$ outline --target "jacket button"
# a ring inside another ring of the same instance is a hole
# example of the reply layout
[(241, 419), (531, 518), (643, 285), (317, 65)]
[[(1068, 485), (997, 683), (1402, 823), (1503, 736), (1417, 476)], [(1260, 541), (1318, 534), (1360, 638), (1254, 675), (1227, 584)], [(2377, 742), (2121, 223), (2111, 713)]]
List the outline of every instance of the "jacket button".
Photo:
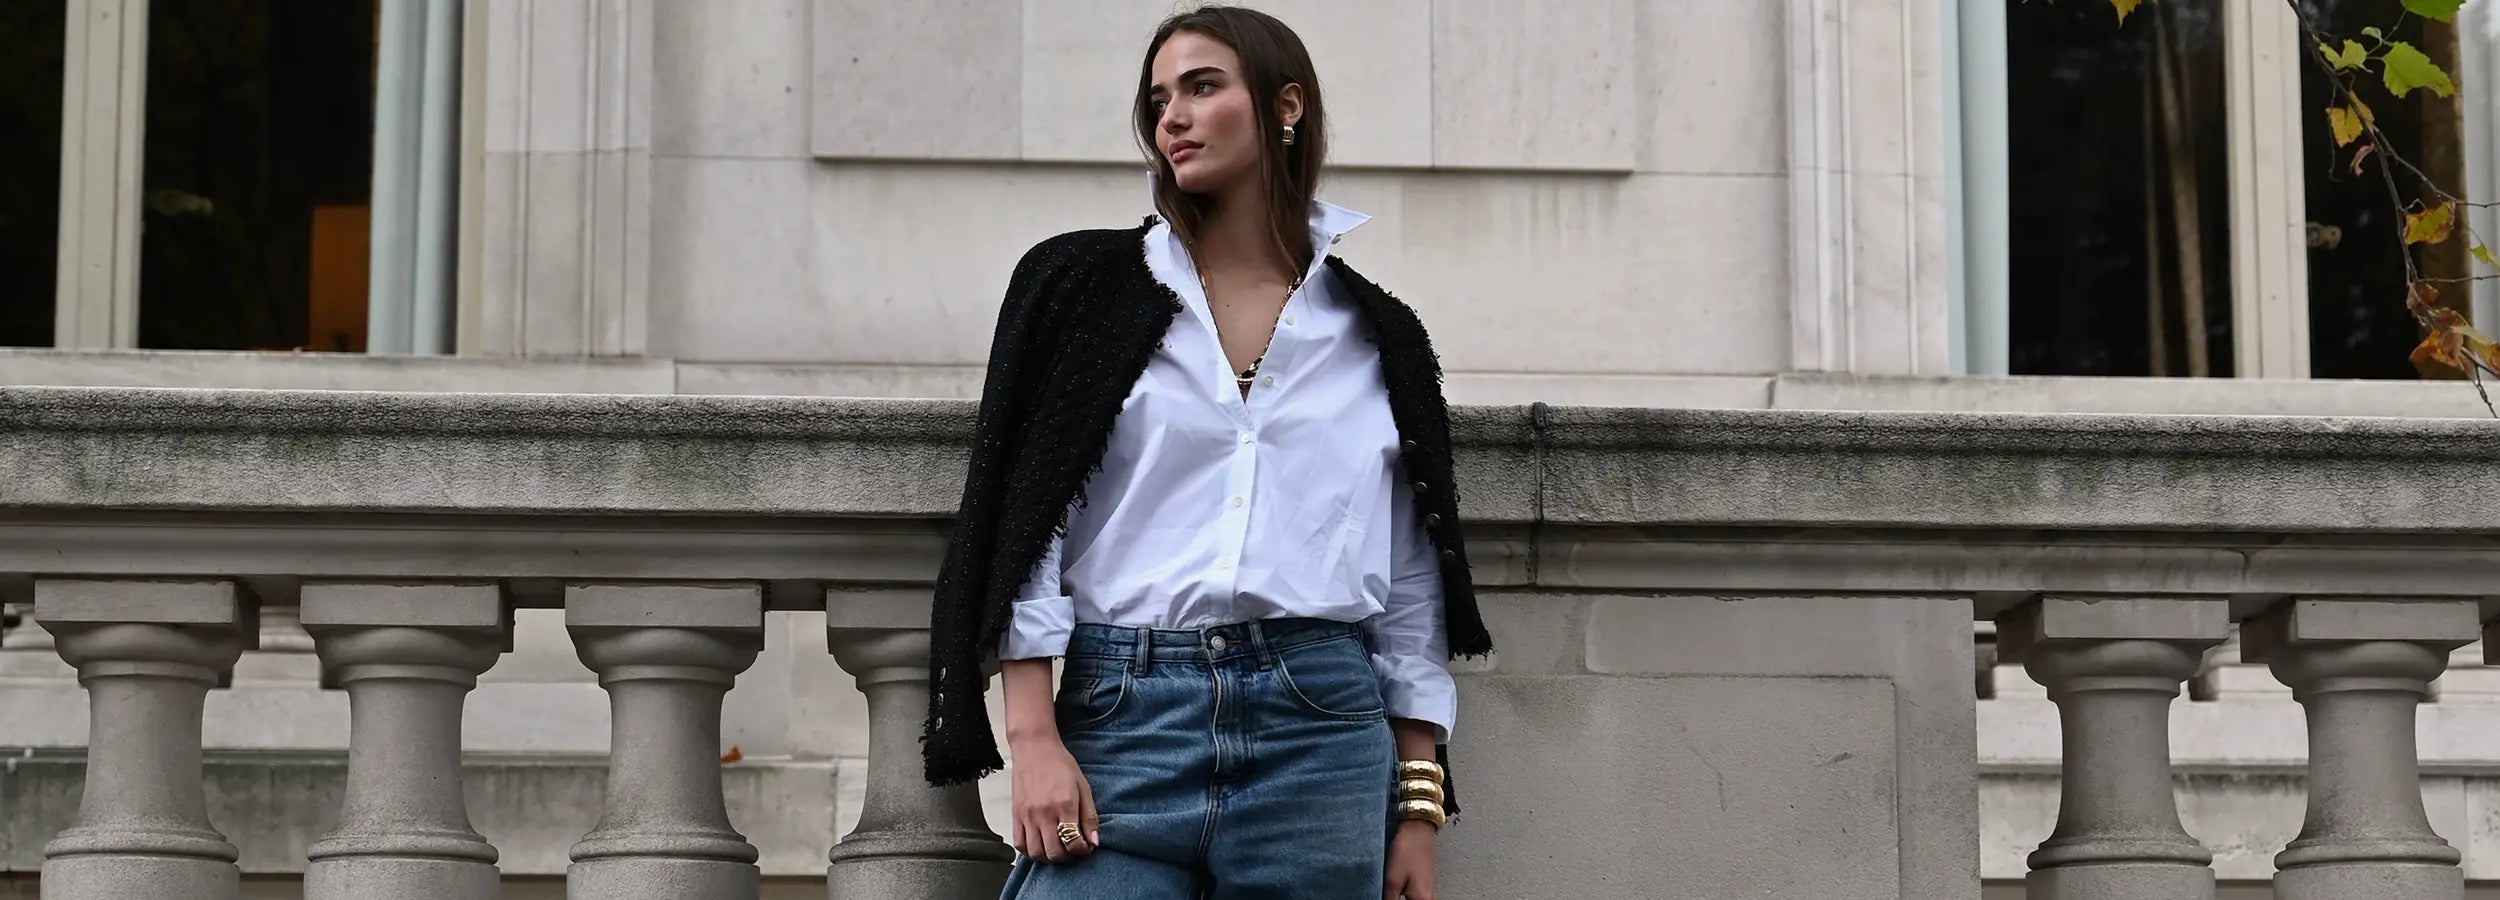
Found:
[(1403, 451), (1409, 454), (1414, 454), (1418, 452), (1419, 446), (1414, 440), (1406, 440), (1401, 443)]
[(1424, 518), (1424, 525), (1428, 528), (1437, 528), (1441, 521), (1441, 517), (1436, 513), (1432, 514), (1427, 514)]
[(1422, 481), (1413, 482), (1412, 486), (1417, 495), (1429, 493), (1430, 487), (1428, 483)]
[(1441, 558), (1446, 561), (1455, 561), (1459, 555), (1455, 549), (1445, 549), (1441, 551)]

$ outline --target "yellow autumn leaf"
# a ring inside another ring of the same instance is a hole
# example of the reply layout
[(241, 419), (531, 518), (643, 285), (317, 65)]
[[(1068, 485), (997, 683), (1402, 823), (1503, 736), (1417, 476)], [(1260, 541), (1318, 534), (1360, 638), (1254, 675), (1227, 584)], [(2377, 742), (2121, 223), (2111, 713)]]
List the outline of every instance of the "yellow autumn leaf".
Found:
[(2436, 243), (2446, 241), (2453, 231), (2454, 223), (2454, 204), (2449, 202), (2444, 202), (2421, 210), (2408, 212), (2405, 217), (2405, 244)]
[(2117, 13), (2120, 24), (2123, 25), (2125, 19), (2145, 0), (2110, 0)]
[(2332, 134), (2338, 147), (2348, 146), (2364, 132), (2364, 120), (2362, 114), (2344, 106), (2335, 106), (2327, 109)]
[(2489, 266), (2500, 268), (2500, 258), (2496, 258), (2491, 250), (2485, 245), (2478, 243), (2470, 248), (2471, 254), (2478, 260)]
[(2368, 57), (2364, 47), (2355, 40), (2346, 39), (2340, 51), (2323, 43), (2318, 44), (2319, 51), (2337, 71), (2348, 71), (2362, 66)]

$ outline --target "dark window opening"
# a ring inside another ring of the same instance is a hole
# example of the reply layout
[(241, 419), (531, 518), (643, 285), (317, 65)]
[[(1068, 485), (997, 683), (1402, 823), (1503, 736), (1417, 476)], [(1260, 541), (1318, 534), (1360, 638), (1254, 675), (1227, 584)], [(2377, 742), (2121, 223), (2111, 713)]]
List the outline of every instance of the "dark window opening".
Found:
[[(2458, 237), (2444, 244), (2406, 247), (2401, 238), (2402, 215), (2385, 179), (2368, 159), (2357, 174), (2350, 164), (2361, 143), (2338, 148), (2324, 116), (2338, 95), (2317, 65), (2303, 64), (2301, 106), (2307, 216), (2311, 374), (2317, 378), (2371, 379), (2462, 378), (2465, 373), (2443, 368), (2417, 369), (2409, 358), (2424, 332), (2405, 304), (2407, 254), (2424, 277), (2442, 279), (2468, 278), (2470, 265), (2460, 209)], [(2450, 193), (2463, 197), (2467, 185), (2461, 133), (2463, 120), (2459, 101), (2419, 89), (2401, 100), (2387, 93), (2375, 67), (2356, 84), (2390, 150), (2416, 166)], [(2455, 28), (2408, 14), (2399, 0), (2302, 0), (2300, 7), (2309, 24), (2337, 38), (2362, 38), (2361, 29), (2377, 27), (2389, 38), (2413, 44), (2454, 76), (2459, 70)], [(2440, 304), (2470, 314), (2472, 284), (2453, 281), (2436, 285)], [(2409, 205), (2423, 196), (2420, 185), (2399, 170), (2396, 195)]]
[(0, 147), (6, 147), (10, 162), (5, 177), (0, 177), (0, 347), (48, 347), (54, 345), (58, 234), (66, 0), (21, 0), (0, 4)]
[(2230, 376), (2233, 362), (2223, 7), (2212, 0), (2176, 0), (2142, 6), (2120, 26), (2108, 3), (2013, 3), (2008, 8), (2010, 186), (2009, 369), (2022, 375)]
[(265, 0), (155, 0), (151, 8), (142, 221), (139, 342), (142, 348), (361, 351), (364, 346), (366, 223), (372, 154), (375, 41), (375, 6), (369, 2), (270, 3)]

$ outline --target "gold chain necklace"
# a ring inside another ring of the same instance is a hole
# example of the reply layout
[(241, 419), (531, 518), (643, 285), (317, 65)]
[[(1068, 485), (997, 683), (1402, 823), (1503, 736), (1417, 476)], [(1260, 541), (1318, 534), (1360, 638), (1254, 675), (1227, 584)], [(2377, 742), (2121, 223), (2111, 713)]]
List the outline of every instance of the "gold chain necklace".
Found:
[[(1263, 349), (1261, 353), (1248, 367), (1235, 376), (1238, 388), (1246, 392), (1255, 383), (1267, 352)], [(1280, 305), (1278, 314), (1281, 318), (1283, 306), (1288, 304), (1298, 289), (1302, 279), (1299, 275), (1290, 282), (1285, 295), (1285, 303)], [(1212, 308), (1213, 299), (1211, 286), (1203, 272), (1197, 272), (1198, 278), (1201, 282), (1202, 292)], [(1268, 343), (1271, 348), (1274, 338), (1275, 326), (1271, 323), (1271, 336)]]

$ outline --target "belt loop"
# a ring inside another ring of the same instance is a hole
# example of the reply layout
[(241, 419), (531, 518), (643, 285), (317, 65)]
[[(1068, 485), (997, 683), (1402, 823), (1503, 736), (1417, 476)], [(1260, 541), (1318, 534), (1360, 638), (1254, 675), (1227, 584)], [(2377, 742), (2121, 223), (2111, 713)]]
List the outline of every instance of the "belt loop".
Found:
[(1248, 623), (1246, 630), (1258, 663), (1257, 668), (1262, 671), (1272, 669), (1274, 658), (1270, 650), (1265, 625), (1265, 620), (1255, 620)]
[(1135, 676), (1145, 676), (1151, 672), (1153, 651), (1154, 635), (1153, 628), (1146, 626), (1141, 626), (1136, 629), (1136, 645), (1133, 668)]

